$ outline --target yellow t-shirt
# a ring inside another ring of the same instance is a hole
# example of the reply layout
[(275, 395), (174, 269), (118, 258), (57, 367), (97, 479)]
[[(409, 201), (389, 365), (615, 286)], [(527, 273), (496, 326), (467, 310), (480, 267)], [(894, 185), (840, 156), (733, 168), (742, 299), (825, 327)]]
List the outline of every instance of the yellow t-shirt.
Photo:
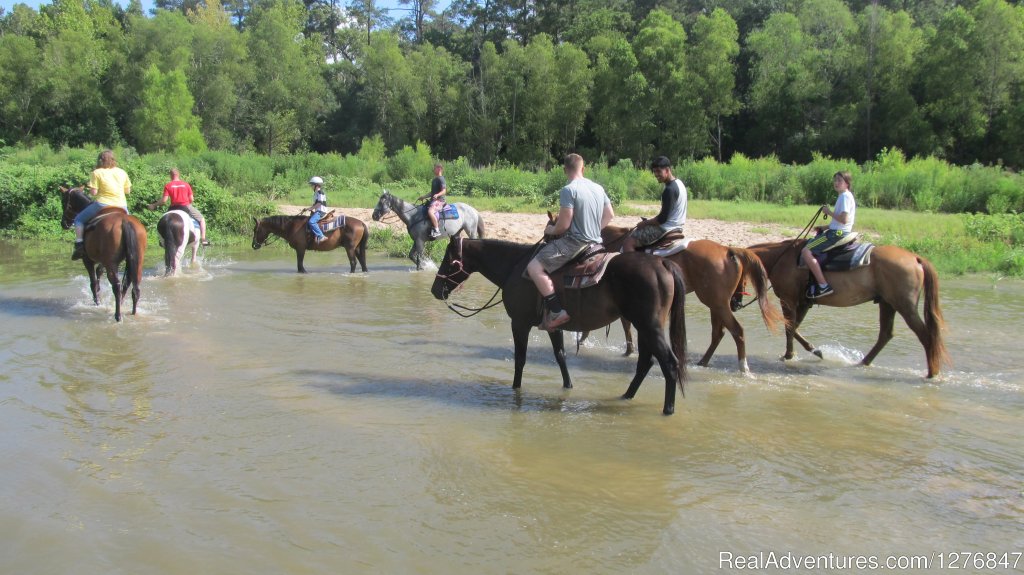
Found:
[(106, 205), (127, 208), (126, 194), (131, 192), (131, 182), (126, 172), (117, 166), (112, 168), (98, 168), (93, 171), (88, 184), (88, 188), (98, 190), (95, 200)]

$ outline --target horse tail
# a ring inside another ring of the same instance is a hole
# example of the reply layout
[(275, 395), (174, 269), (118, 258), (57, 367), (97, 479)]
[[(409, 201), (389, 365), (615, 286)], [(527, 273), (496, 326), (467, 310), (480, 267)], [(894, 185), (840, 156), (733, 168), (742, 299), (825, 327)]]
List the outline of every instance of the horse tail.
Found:
[(133, 282), (137, 288), (140, 282), (141, 259), (140, 255), (139, 242), (135, 227), (128, 217), (122, 218), (121, 230), (122, 232), (122, 245), (124, 250), (126, 265), (124, 279), (122, 287), (122, 293), (127, 293), (129, 287)]
[(672, 275), (674, 288), (670, 314), (670, 340), (673, 352), (677, 359), (677, 379), (681, 394), (685, 397), (684, 383), (686, 379), (686, 334), (684, 305), (686, 289), (681, 269), (677, 264), (666, 259), (662, 259), (662, 263)]
[(362, 222), (362, 234), (356, 252), (357, 258), (365, 272), (366, 264), (366, 257), (369, 234), (369, 230), (366, 222)]
[(929, 378), (938, 373), (941, 364), (951, 365), (951, 361), (946, 350), (942, 335), (945, 324), (939, 301), (939, 282), (937, 273), (933, 265), (926, 259), (918, 256), (917, 260), (924, 270), (924, 319), (928, 341), (926, 348)]
[(485, 236), (485, 226), (483, 218), (477, 213), (477, 237), (482, 240)]
[[(178, 248), (178, 244), (173, 222), (180, 220), (175, 217), (166, 219), (162, 235), (165, 251), (165, 273), (169, 273), (175, 266), (174, 260), (177, 256)], [(183, 234), (188, 232), (183, 227)]]
[(753, 285), (758, 303), (764, 323), (770, 332), (775, 333), (779, 323), (784, 320), (778, 308), (772, 306), (768, 298), (769, 283), (767, 273), (760, 258), (749, 249), (738, 247), (729, 247), (729, 254), (741, 264), (743, 274)]

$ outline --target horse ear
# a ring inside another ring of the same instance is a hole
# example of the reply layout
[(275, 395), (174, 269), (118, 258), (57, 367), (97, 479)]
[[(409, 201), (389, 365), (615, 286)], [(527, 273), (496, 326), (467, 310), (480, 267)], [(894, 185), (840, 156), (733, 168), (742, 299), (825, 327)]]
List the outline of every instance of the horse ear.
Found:
[(252, 216), (254, 223), (259, 224), (259, 219), (254, 216)]
[(551, 222), (555, 221), (555, 216), (550, 210), (546, 212), (549, 220), (549, 222)]

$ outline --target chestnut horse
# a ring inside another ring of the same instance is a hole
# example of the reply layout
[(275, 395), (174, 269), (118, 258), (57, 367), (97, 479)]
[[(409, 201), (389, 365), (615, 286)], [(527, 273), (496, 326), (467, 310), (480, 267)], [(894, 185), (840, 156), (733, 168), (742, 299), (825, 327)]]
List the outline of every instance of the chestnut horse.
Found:
[[(623, 316), (637, 326), (639, 351), (635, 375), (623, 397), (628, 400), (633, 397), (652, 366), (652, 356), (657, 359), (665, 379), (664, 415), (674, 413), (675, 384), (682, 392), (686, 365), (678, 359), (685, 357), (685, 318), (683, 309), (685, 294), (682, 272), (674, 263), (643, 253), (619, 254), (609, 262), (603, 278), (597, 285), (570, 293), (559, 288), (560, 296), (573, 318), (563, 328), (575, 331), (598, 329)], [(478, 272), (502, 289), (504, 307), (511, 320), (515, 360), (513, 388), (520, 389), (530, 330), (542, 322), (542, 307), (540, 295), (532, 281), (523, 277), (524, 270), (538, 247), (495, 240), (452, 238), (431, 288), (435, 298), (444, 300), (474, 272)], [(565, 361), (563, 333), (558, 330), (549, 333), (555, 357), (561, 371), (564, 389), (572, 387)]]
[[(782, 317), (777, 308), (771, 304), (767, 296), (768, 286), (767, 274), (760, 259), (752, 252), (744, 248), (726, 246), (710, 240), (694, 240), (689, 243), (686, 249), (666, 257), (681, 267), (687, 292), (695, 292), (698, 298), (710, 311), (712, 328), (710, 344), (698, 365), (707, 367), (727, 328), (736, 344), (740, 372), (749, 372), (746, 355), (744, 329), (733, 313), (732, 296), (743, 283), (745, 277), (753, 285), (763, 320), (770, 331), (774, 331)], [(602, 230), (602, 240), (608, 250), (617, 251), (632, 228), (608, 226)], [(634, 349), (629, 322), (623, 318), (622, 323), (627, 343), (626, 356)]]
[(362, 220), (346, 216), (344, 225), (326, 233), (326, 240), (316, 244), (307, 228), (308, 216), (295, 216), (279, 215), (258, 219), (254, 218), (254, 228), (252, 246), (255, 251), (268, 244), (271, 234), (285, 239), (296, 252), (298, 273), (306, 273), (303, 263), (306, 250), (323, 251), (331, 251), (340, 246), (345, 247), (350, 264), (350, 273), (355, 273), (357, 259), (363, 273), (367, 272), (366, 259), (366, 249), (369, 233), (367, 226)]
[[(82, 260), (88, 273), (94, 304), (99, 306), (99, 276), (105, 270), (115, 301), (115, 320), (121, 322), (121, 304), (124, 296), (131, 287), (132, 299), (132, 315), (136, 315), (141, 283), (144, 255), (147, 244), (146, 230), (141, 222), (121, 208), (109, 207), (103, 209), (87, 224), (84, 239), (85, 254)], [(60, 187), (63, 209), (61, 224), (64, 229), (70, 229), (77, 214), (92, 202), (79, 187), (69, 189)], [(125, 262), (124, 278), (117, 277), (121, 260)]]
[[(862, 365), (869, 365), (892, 337), (895, 313), (899, 313), (923, 345), (926, 355), (928, 379), (938, 374), (942, 363), (950, 363), (942, 338), (944, 322), (939, 303), (939, 283), (936, 271), (928, 260), (896, 246), (877, 246), (871, 254), (871, 264), (850, 271), (826, 273), (835, 290), (834, 294), (812, 301), (805, 296), (810, 274), (806, 268), (798, 267), (798, 259), (806, 240), (797, 239), (753, 245), (749, 247), (764, 263), (774, 290), (781, 301), (783, 313), (787, 321), (785, 359), (793, 359), (793, 339), (798, 340), (806, 350), (821, 355), (797, 331), (812, 304), (840, 307), (854, 306), (873, 300), (879, 305), (879, 332), (877, 341), (862, 361)], [(924, 294), (924, 320), (918, 312), (918, 302)]]

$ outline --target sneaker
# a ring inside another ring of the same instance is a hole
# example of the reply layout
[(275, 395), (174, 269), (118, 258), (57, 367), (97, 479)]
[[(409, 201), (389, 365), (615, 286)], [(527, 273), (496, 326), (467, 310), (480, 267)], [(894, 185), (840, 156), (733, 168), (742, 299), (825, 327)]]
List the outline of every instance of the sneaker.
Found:
[(817, 299), (834, 293), (834, 290), (830, 284), (827, 284), (823, 287), (815, 286), (814, 293), (811, 297), (813, 299)]
[(570, 321), (570, 316), (564, 309), (556, 314), (552, 314), (549, 310), (545, 316), (546, 321), (541, 327), (547, 331), (555, 331), (562, 325)]
[(318, 236), (315, 241), (318, 245), (319, 244), (327, 239), (327, 237), (325, 236)]
[(434, 238), (441, 236), (441, 231), (438, 229), (432, 229), (430, 233), (431, 237)]
[(203, 239), (200, 241), (200, 245), (205, 246), (210, 246), (211, 244), (211, 242), (207, 239)]
[(73, 261), (82, 259), (85, 255), (84, 242), (75, 242), (74, 247), (73, 253), (71, 258)]

